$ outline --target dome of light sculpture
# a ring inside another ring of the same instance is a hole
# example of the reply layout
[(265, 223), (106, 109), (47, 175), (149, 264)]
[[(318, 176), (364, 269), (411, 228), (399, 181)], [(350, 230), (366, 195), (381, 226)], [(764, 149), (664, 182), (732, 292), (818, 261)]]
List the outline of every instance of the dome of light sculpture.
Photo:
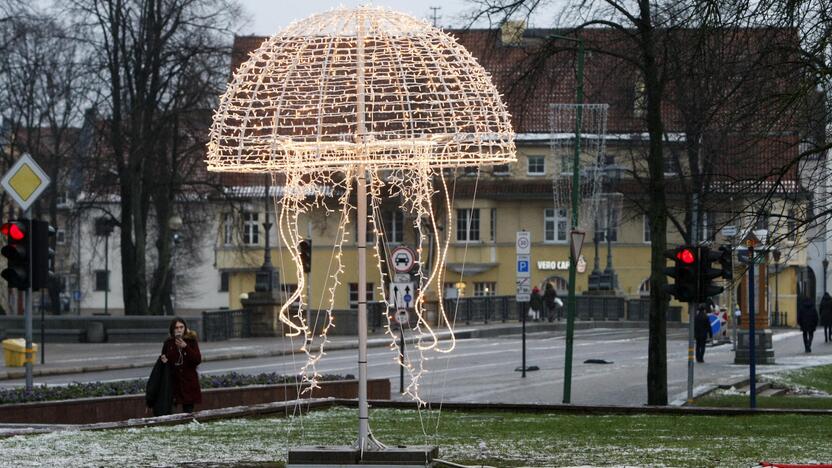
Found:
[[(300, 167), (335, 171), (350, 163), (364, 163), (381, 169), (400, 168), (422, 163), (443, 167), (501, 164), (515, 160), (514, 136), (506, 109), (487, 72), (468, 51), (450, 36), (424, 22), (389, 10), (365, 7), (356, 9), (338, 9), (299, 21), (264, 42), (237, 70), (219, 104), (211, 130), (207, 163), (210, 171), (271, 172)], [(358, 107), (363, 106), (363, 131)]]

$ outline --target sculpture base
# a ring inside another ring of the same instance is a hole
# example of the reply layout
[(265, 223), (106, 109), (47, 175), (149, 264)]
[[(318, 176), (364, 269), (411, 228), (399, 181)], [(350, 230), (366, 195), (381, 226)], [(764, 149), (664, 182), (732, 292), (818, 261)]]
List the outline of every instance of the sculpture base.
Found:
[[(768, 329), (755, 330), (755, 364), (775, 364), (775, 360), (772, 337), (772, 331)], [(750, 364), (749, 347), (749, 329), (739, 329), (737, 332), (737, 342), (735, 358), (735, 364)]]
[(357, 448), (349, 446), (303, 446), (289, 449), (288, 453), (287, 468), (313, 468), (336, 467), (371, 466), (397, 467), (408, 468), (416, 466), (435, 467), (434, 459), (438, 457), (438, 446), (399, 446), (376, 450), (365, 450), (362, 454)]

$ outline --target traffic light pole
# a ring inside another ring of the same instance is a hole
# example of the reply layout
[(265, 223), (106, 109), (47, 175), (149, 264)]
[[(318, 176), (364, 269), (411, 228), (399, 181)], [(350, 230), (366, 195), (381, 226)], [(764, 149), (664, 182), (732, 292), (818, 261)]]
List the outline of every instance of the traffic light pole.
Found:
[[(25, 308), (24, 312), (25, 330), (25, 383), (27, 392), (31, 392), (33, 388), (33, 364), (34, 360), (33, 345), (33, 318), (32, 320), (33, 306), (32, 281), (33, 273), (32, 263), (30, 260), (27, 274), (29, 281), (29, 285), (25, 292)], [(26, 210), (24, 216), (28, 223), (26, 240), (28, 244), (27, 249), (31, 258), (33, 245), (32, 224), (30, 217), (31, 213), (30, 210)]]
[[(694, 334), (695, 330), (694, 325), (694, 318), (698, 305), (695, 299), (688, 306), (689, 321), (688, 354), (687, 377), (687, 401), (689, 404), (693, 403), (694, 360)], [(698, 234), (699, 229), (698, 216), (698, 197), (695, 192), (692, 199), (691, 228), (691, 242), (696, 250), (696, 257), (697, 265), (701, 260)], [(699, 288), (700, 280), (698, 276), (700, 272), (700, 268), (696, 267), (696, 272), (697, 277), (696, 286), (696, 292), (695, 297), (698, 298), (700, 293)]]

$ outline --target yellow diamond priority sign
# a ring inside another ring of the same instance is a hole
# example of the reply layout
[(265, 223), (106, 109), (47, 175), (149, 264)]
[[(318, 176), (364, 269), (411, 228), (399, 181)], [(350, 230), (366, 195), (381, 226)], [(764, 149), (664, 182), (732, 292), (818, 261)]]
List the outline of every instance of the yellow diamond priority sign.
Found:
[(46, 174), (29, 154), (23, 154), (11, 168), (3, 177), (0, 184), (5, 190), (20, 206), (24, 211), (28, 209), (40, 195), (48, 186), (50, 182), (49, 178)]

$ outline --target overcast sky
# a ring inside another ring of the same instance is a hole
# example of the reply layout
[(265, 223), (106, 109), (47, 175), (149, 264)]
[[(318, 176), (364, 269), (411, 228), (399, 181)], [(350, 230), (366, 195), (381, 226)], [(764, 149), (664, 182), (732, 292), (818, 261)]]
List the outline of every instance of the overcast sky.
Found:
[[(272, 35), (289, 25), (292, 21), (300, 19), (341, 6), (353, 7), (365, 4), (385, 7), (397, 10), (415, 17), (432, 21), (433, 13), (431, 6), (442, 7), (437, 12), (439, 27), (459, 27), (467, 24), (464, 19), (465, 14), (471, 11), (474, 6), (469, 0), (377, 0), (373, 2), (357, 0), (307, 0), (303, 1), (293, 0), (238, 0), (246, 11), (248, 22), (239, 30), (242, 35)], [(552, 26), (545, 16), (552, 13), (552, 7), (547, 11), (534, 17), (532, 26)], [(488, 23), (479, 23), (479, 27), (486, 27)]]

